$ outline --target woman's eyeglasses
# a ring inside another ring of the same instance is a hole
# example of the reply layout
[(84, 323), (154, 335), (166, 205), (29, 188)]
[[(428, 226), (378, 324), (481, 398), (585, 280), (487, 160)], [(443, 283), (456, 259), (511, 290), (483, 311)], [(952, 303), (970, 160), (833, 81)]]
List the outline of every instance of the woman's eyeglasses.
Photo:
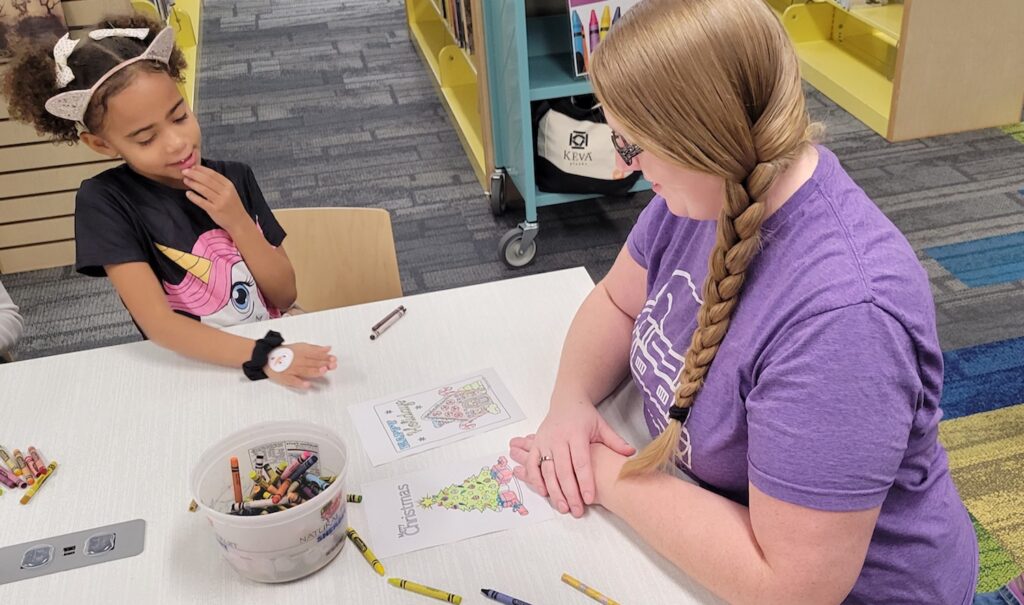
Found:
[(618, 153), (626, 165), (632, 165), (632, 160), (644, 151), (639, 145), (628, 143), (623, 136), (613, 130), (611, 136), (611, 140), (615, 149)]

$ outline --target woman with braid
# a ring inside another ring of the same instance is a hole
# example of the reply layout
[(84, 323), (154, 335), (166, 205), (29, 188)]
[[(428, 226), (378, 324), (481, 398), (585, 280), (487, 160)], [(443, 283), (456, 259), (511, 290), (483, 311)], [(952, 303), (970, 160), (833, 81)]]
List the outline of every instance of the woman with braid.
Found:
[[(566, 339), (548, 415), (535, 434), (511, 440), (517, 473), (562, 512), (581, 517), (587, 505), (600, 505), (623, 520), (656, 551), (727, 602), (756, 604), (915, 603), (960, 605), (975, 602), (1017, 603), (1011, 585), (1000, 595), (977, 595), (978, 547), (970, 519), (950, 476), (946, 453), (938, 441), (942, 361), (928, 279), (906, 239), (849, 177), (831, 151), (815, 144), (819, 129), (808, 121), (797, 59), (780, 22), (762, 0), (645, 0), (625, 15), (592, 56), (591, 77), (625, 170), (641, 170), (657, 194), (641, 214), (614, 266), (581, 305)], [(654, 441), (638, 454), (605, 423), (596, 408), (630, 371), (642, 395), (645, 421)], [(674, 465), (686, 473), (693, 483), (666, 471)]]

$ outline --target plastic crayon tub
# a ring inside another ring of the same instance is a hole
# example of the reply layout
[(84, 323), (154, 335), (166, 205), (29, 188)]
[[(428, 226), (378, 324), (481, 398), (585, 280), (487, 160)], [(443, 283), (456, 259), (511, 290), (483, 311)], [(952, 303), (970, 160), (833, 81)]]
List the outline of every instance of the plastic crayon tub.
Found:
[[(193, 471), (190, 483), (194, 500), (207, 518), (224, 557), (241, 576), (260, 582), (286, 582), (306, 576), (326, 566), (345, 546), (346, 513), (345, 473), (347, 465), (347, 452), (344, 442), (333, 432), (313, 424), (297, 422), (269, 422), (253, 425), (226, 437), (203, 453)], [(254, 468), (258, 453), (263, 453), (267, 462), (274, 464), (301, 450), (311, 451), (319, 457), (318, 473), (336, 477), (327, 488), (313, 498), (292, 508), (261, 516), (238, 516), (229, 514), (234, 500), (229, 460), (233, 456), (238, 458), (244, 485), (251, 486), (248, 476)]]

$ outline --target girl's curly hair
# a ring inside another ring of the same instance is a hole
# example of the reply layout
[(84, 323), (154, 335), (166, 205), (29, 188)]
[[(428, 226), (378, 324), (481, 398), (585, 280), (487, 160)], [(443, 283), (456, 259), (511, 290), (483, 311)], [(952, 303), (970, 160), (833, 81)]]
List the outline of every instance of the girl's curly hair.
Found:
[[(96, 41), (84, 36), (66, 62), (74, 74), (74, 80), (65, 88), (59, 89), (56, 84), (56, 67), (52, 52), (56, 38), (26, 46), (16, 53), (10, 68), (0, 84), (0, 92), (8, 101), (9, 114), (13, 118), (33, 125), (40, 135), (49, 135), (54, 142), (76, 143), (80, 138), (76, 122), (52, 115), (45, 110), (44, 104), (51, 97), (62, 92), (88, 89), (111, 69), (120, 63), (141, 55), (165, 25), (144, 15), (134, 14), (109, 17), (98, 24), (96, 28), (149, 28), (150, 34), (143, 40), (125, 37), (111, 37)], [(158, 61), (140, 61), (121, 70), (105, 82), (93, 96), (84, 117), (85, 127), (92, 132), (98, 132), (102, 127), (108, 100), (126, 87), (138, 72), (164, 73), (180, 83), (186, 62), (179, 48), (175, 47), (166, 65)]]

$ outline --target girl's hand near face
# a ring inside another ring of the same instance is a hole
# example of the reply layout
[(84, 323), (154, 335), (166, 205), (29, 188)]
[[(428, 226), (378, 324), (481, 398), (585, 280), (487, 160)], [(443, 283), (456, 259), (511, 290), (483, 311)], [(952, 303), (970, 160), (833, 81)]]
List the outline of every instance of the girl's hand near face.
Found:
[(252, 218), (248, 215), (236, 190), (234, 185), (228, 178), (201, 164), (182, 171), (184, 183), (190, 190), (186, 192), (186, 196), (192, 203), (206, 211), (213, 221), (230, 234), (253, 222)]

